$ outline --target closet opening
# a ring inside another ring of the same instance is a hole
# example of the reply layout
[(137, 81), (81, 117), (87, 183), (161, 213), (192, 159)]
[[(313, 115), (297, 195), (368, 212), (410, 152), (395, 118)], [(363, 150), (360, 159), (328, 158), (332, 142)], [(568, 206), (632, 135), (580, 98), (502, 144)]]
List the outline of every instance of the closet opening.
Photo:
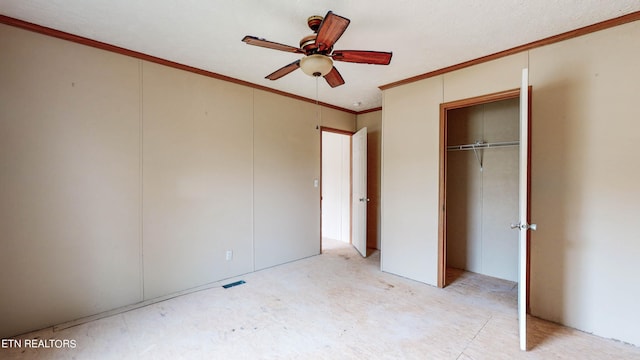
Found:
[[(478, 286), (498, 286), (517, 291), (519, 268), (519, 233), (511, 229), (510, 224), (518, 224), (519, 208), (519, 140), (520, 90), (516, 89), (490, 95), (441, 104), (440, 194), (440, 256), (438, 286), (443, 287), (460, 281), (471, 282)], [(486, 276), (502, 280), (486, 282)]]

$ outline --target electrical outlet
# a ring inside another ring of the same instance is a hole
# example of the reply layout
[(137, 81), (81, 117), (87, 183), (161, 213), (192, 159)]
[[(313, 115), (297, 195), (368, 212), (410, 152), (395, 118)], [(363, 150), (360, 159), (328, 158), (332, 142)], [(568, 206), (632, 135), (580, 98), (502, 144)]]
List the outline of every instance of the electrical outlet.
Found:
[(226, 253), (226, 260), (229, 261), (233, 259), (233, 251), (231, 250), (227, 250)]

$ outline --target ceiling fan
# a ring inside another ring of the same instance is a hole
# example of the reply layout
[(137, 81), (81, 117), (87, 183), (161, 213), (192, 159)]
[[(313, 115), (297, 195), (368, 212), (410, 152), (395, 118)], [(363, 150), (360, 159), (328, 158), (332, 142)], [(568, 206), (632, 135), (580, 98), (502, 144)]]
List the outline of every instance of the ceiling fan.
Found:
[(241, 40), (248, 44), (287, 52), (305, 54), (303, 58), (295, 61), (273, 72), (265, 77), (267, 79), (276, 80), (300, 68), (308, 75), (316, 77), (323, 76), (332, 89), (345, 83), (341, 75), (333, 65), (333, 61), (385, 65), (389, 65), (393, 53), (389, 52), (354, 50), (333, 50), (334, 45), (348, 27), (350, 20), (330, 11), (324, 16), (312, 16), (307, 19), (307, 24), (314, 34), (306, 36), (301, 39), (299, 48), (266, 40), (253, 36), (246, 36)]

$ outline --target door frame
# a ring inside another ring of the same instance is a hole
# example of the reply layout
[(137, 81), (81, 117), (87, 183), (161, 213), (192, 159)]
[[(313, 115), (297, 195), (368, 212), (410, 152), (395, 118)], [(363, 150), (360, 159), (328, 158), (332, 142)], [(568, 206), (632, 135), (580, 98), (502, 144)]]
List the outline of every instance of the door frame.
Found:
[[(446, 220), (447, 216), (446, 212), (446, 198), (447, 144), (447, 134), (448, 120), (447, 115), (448, 111), (456, 109), (510, 99), (519, 98), (520, 94), (520, 88), (464, 99), (443, 103), (440, 104), (440, 136), (439, 159), (439, 207), (438, 252), (438, 279), (437, 283), (438, 287), (443, 288), (447, 285), (446, 280), (446, 236)], [(530, 179), (531, 175), (531, 141), (528, 142), (528, 162), (527, 197), (531, 199)], [(530, 272), (530, 231), (527, 236), (527, 259), (526, 263), (527, 271), (527, 277), (526, 284), (527, 290), (530, 288), (530, 280), (529, 276)], [(531, 99), (532, 87), (528, 86), (529, 98), (529, 104), (528, 108), (529, 116), (529, 130), (531, 130)], [(529, 314), (529, 291), (527, 291), (526, 308)], [(527, 210), (527, 219), (530, 219), (530, 200)], [(530, 141), (531, 138), (531, 131), (528, 131), (528, 137)]]
[[(320, 242), (319, 240), (320, 249), (319, 253), (322, 254), (322, 212), (323, 176), (322, 172), (323, 158), (322, 146), (323, 142), (323, 132), (329, 132), (349, 136), (349, 147), (350, 151), (349, 158), (351, 163), (353, 149), (352, 148), (352, 141), (351, 137), (355, 133), (351, 131), (321, 126), (319, 130), (320, 130), (320, 188), (319, 196), (320, 210)], [(353, 192), (352, 188), (353, 184), (352, 173), (352, 166), (350, 163), (349, 168), (349, 234), (351, 235), (352, 223), (352, 202)], [(350, 235), (349, 242), (351, 245), (352, 240)]]

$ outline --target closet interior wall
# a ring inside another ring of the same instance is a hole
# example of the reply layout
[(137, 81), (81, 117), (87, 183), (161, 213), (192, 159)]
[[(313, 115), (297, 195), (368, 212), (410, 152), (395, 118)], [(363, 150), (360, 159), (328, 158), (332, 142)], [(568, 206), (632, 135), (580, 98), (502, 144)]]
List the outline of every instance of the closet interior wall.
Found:
[[(447, 158), (447, 266), (517, 282), (518, 270), (518, 233), (510, 228), (509, 224), (518, 222), (518, 146), (511, 146), (472, 150), (448, 150)], [(517, 141), (519, 136), (518, 99), (509, 99), (496, 102), (449, 110), (447, 117), (447, 146), (473, 144), (478, 142), (489, 143), (497, 143)]]

